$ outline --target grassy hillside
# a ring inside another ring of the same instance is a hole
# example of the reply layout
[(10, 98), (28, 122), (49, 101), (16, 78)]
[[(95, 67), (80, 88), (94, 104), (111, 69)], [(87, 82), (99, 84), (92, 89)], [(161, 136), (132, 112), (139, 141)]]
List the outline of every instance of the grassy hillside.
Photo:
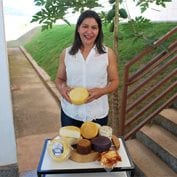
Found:
[[(36, 34), (31, 40), (32, 41), (27, 42), (24, 46), (27, 50), (42, 68), (51, 76), (52, 80), (54, 80), (59, 62), (59, 56), (62, 50), (71, 44), (73, 39), (74, 29), (74, 25), (70, 26), (64, 25), (58, 25), (53, 27), (53, 29)], [(177, 24), (175, 23), (153, 23), (151, 24), (144, 24), (133, 26), (130, 24), (121, 24), (119, 27), (119, 43), (118, 41), (119, 49), (119, 64), (120, 78), (122, 78), (123, 65), (140, 51), (147, 45), (149, 45), (154, 41), (165, 34)], [(104, 41), (107, 46), (112, 47), (113, 34), (109, 32), (109, 27), (104, 25)], [(132, 31), (136, 28), (136, 34)]]

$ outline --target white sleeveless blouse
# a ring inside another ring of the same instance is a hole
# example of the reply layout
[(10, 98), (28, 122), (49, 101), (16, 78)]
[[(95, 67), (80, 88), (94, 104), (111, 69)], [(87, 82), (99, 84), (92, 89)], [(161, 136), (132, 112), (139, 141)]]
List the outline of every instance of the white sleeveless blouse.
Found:
[[(95, 47), (93, 47), (86, 59), (87, 60), (84, 59), (82, 54), (80, 50), (74, 55), (70, 55), (69, 53), (70, 47), (66, 49), (65, 57), (65, 61), (67, 78), (67, 85), (74, 88), (75, 87), (85, 87), (89, 89), (94, 88), (101, 88), (106, 86), (107, 84), (107, 76), (108, 56), (108, 48), (106, 48), (106, 53), (102, 54), (98, 53)], [(71, 104), (68, 102), (63, 98), (61, 100), (61, 105), (63, 110), (65, 114), (74, 119), (82, 121), (90, 121), (94, 119), (99, 119), (104, 117), (108, 115), (109, 108), (108, 101), (108, 97), (107, 95), (103, 95), (103, 96), (89, 103), (81, 105), (77, 105)]]

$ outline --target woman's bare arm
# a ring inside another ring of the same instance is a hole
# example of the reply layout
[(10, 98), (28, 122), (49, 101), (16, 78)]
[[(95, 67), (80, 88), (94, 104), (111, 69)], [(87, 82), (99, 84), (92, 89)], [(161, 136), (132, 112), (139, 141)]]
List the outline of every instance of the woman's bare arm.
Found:
[(60, 61), (56, 77), (55, 82), (56, 86), (60, 93), (62, 97), (66, 99), (67, 101), (71, 102), (69, 96), (68, 97), (69, 92), (71, 89), (71, 88), (67, 86), (66, 81), (67, 77), (66, 79), (66, 67), (64, 62), (65, 54), (65, 50), (61, 53), (60, 57)]

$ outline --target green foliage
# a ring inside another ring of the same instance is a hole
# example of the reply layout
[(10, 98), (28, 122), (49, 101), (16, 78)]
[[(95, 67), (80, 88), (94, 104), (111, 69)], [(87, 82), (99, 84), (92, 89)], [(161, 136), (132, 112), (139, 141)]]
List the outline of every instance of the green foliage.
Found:
[[(85, 0), (81, 1), (77, 0), (34, 0), (35, 5), (37, 6), (41, 6), (41, 10), (34, 15), (33, 16), (31, 22), (37, 22), (42, 25), (42, 31), (46, 29), (52, 28), (53, 24), (55, 24), (58, 19), (62, 20), (69, 25), (70, 25), (69, 21), (65, 18), (65, 16), (71, 9), (73, 13), (77, 12), (81, 12), (86, 9), (91, 9), (95, 7), (103, 7), (97, 2), (100, 0)], [(112, 8), (108, 13), (104, 12), (101, 12), (100, 15), (104, 24), (108, 22), (110, 27), (110, 31), (112, 31), (112, 24), (114, 19), (115, 13), (115, 0), (109, 0), (109, 2), (112, 6)], [(145, 1), (139, 0), (134, 0), (136, 3), (140, 8), (142, 13), (148, 8), (150, 4), (155, 2), (158, 5), (165, 7), (165, 3), (173, 1), (171, 0), (143, 0)], [(120, 10), (119, 8), (119, 17), (124, 19), (129, 18), (125, 9), (121, 8)], [(120, 0), (119, 2), (120, 4), (124, 1)]]
[(107, 20), (110, 24), (111, 21), (113, 21), (115, 14), (115, 9), (112, 9), (108, 11), (107, 16)]
[(106, 24), (107, 22), (107, 13), (106, 13), (103, 11), (102, 10), (99, 14), (99, 15), (101, 19), (103, 24)]
[(119, 8), (119, 13), (120, 17), (125, 19), (129, 17), (128, 16), (127, 13), (125, 9), (121, 8), (120, 10)]
[(41, 6), (45, 4), (46, 2), (46, 0), (34, 0), (36, 6)]
[(142, 24), (143, 22), (143, 24), (147, 23), (151, 23), (149, 19), (147, 19), (142, 16), (137, 16), (139, 17), (135, 17), (135, 20), (131, 20), (137, 23)]
[(150, 4), (154, 3), (154, 1), (156, 5), (159, 5), (165, 8), (166, 7), (166, 3), (169, 2), (173, 1), (171, 0), (142, 0), (144, 1), (140, 0), (133, 0), (135, 1), (137, 6), (141, 6), (140, 7), (142, 13), (148, 9)]
[(110, 5), (111, 4), (115, 3), (115, 0), (109, 0)]
[(68, 12), (71, 9), (74, 14), (77, 10), (78, 11), (82, 12), (85, 8), (90, 9), (92, 8), (101, 6), (98, 2), (98, 0), (81, 0), (83, 1), (75, 0), (34, 0), (36, 6), (41, 6), (41, 10), (34, 15), (33, 16), (31, 22), (37, 22), (40, 24), (42, 24), (42, 30), (52, 28), (53, 24), (55, 24), (58, 19), (60, 19), (67, 23), (69, 25), (70, 25), (69, 21), (65, 18), (65, 16)]
[(149, 34), (147, 34), (144, 32), (144, 28), (148, 27), (146, 28), (148, 28), (152, 27), (153, 29), (153, 24), (150, 22), (151, 21), (141, 16), (140, 17), (136, 17), (135, 20), (132, 20), (127, 23), (131, 24), (129, 25), (132, 26), (132, 34), (131, 32), (132, 39), (135, 43), (136, 42), (140, 40), (143, 40), (147, 45), (151, 45), (153, 42), (154, 37), (152, 40), (150, 36), (149, 38)]
[[(148, 9), (150, 4), (155, 2), (157, 5), (161, 5), (161, 6), (165, 7), (165, 3), (170, 2), (172, 1), (170, 0), (143, 0), (145, 1), (139, 0), (133, 0), (137, 3), (135, 4), (140, 7), (142, 13), (147, 9)], [(106, 21), (105, 19), (104, 22), (108, 22), (109, 23), (110, 31), (111, 32), (113, 32), (113, 27), (114, 27), (113, 23), (115, 15), (115, 0), (109, 0), (109, 2), (112, 6), (112, 9), (110, 9), (105, 17), (106, 17)], [(147, 19), (142, 16), (140, 16), (135, 18), (134, 23), (139, 23), (139, 24), (143, 22), (143, 23), (146, 22), (146, 23), (150, 21), (150, 20)], [(127, 19), (128, 17), (127, 11), (123, 8), (120, 8), (119, 11), (119, 17), (122, 18)], [(121, 4), (122, 2), (122, 0), (118, 2)], [(135, 30), (134, 31), (139, 35)]]
[[(108, 22), (110, 27), (109, 30), (111, 32), (115, 31), (114, 30), (114, 18), (116, 13), (115, 10), (115, 0), (109, 0), (109, 3), (112, 4), (112, 9), (109, 10), (106, 16), (106, 20), (104, 21), (108, 20), (106, 21)], [(121, 8), (122, 9), (118, 9), (119, 13), (119, 17), (121, 18), (125, 18), (124, 19), (128, 18), (128, 15), (125, 9)], [(122, 1), (119, 1), (119, 3), (122, 3)]]
[(114, 30), (114, 22), (112, 22), (109, 27), (109, 32), (113, 32)]

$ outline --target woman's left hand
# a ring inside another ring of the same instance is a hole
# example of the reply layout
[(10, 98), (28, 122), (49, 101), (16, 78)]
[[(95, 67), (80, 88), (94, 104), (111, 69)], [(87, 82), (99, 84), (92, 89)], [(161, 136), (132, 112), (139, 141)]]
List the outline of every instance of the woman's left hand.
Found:
[(88, 92), (89, 92), (89, 96), (87, 100), (87, 104), (88, 103), (97, 99), (103, 95), (102, 89), (100, 88), (92, 88), (94, 89), (89, 89)]

